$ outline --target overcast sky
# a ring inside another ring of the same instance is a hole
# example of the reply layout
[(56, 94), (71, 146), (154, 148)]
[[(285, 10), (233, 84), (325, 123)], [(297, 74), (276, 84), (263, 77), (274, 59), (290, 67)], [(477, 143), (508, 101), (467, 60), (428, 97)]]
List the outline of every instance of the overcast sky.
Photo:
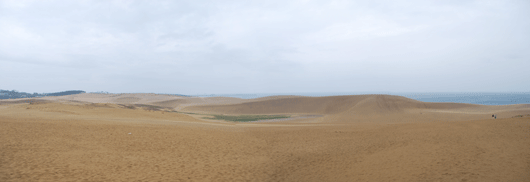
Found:
[(77, 89), (88, 91), (106, 91), (116, 93), (147, 92), (152, 93), (199, 94), (324, 92), (509, 92), (530, 91), (530, 0), (471, 1), (459, 0), (430, 1), (420, 0), (356, 1), (200, 1), (196, 0), (186, 1), (88, 1), (84, 0), (46, 1), (0, 0), (0, 89), (13, 89), (26, 92), (52, 92)]

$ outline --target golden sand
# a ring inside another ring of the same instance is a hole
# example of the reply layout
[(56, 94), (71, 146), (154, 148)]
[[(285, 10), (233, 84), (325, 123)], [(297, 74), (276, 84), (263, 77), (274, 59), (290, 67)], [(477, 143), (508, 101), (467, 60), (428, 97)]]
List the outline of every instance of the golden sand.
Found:
[[(247, 100), (230, 98), (190, 98), (149, 94), (123, 95), (81, 95), (45, 98), (28, 103), (23, 99), (0, 101), (0, 181), (530, 181), (530, 116), (530, 105), (489, 106), (447, 103), (426, 103), (396, 96), (374, 95), (323, 97), (273, 97)], [(199, 115), (126, 108), (125, 104), (151, 104), (186, 112), (228, 114), (259, 114), (318, 115), (323, 117), (274, 122), (242, 123), (203, 120)], [(497, 114), (497, 119), (490, 118), (492, 114)]]

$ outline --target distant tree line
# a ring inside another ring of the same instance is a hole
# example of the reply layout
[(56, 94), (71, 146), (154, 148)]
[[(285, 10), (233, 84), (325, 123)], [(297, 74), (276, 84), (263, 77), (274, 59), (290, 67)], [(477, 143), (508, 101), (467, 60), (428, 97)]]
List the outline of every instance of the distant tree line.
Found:
[(36, 93), (17, 92), (19, 91), (14, 90), (8, 91), (10, 90), (1, 90), (0, 88), (0, 99), (7, 99), (26, 98), (40, 97), (49, 96), (58, 96), (71, 95), (75, 94), (86, 93), (85, 91), (79, 90), (75, 90), (59, 92), (51, 93), (44, 93), (40, 94), (35, 92)]

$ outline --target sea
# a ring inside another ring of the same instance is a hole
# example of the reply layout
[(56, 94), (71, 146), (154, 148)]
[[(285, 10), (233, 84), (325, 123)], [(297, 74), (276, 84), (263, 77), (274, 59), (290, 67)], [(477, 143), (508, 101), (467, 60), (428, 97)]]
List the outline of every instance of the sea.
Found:
[(402, 96), (424, 102), (444, 102), (463, 103), (487, 105), (500, 105), (523, 104), (530, 104), (530, 92), (501, 92), (497, 93), (483, 92), (457, 93), (416, 93), (384, 92), (343, 92), (339, 93), (266, 93), (244, 94), (213, 94), (191, 95), (198, 97), (232, 97), (246, 99), (251, 99), (270, 96), (287, 95), (306, 96), (317, 97), (328, 96), (351, 95), (379, 94), (394, 95)]

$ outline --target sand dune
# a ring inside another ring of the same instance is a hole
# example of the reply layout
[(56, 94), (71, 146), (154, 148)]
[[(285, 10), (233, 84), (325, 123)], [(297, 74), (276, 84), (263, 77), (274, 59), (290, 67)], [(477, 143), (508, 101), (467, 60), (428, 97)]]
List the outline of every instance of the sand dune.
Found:
[(239, 114), (265, 114), (288, 113), (304, 113), (327, 114), (335, 114), (344, 112), (369, 113), (401, 112), (406, 109), (451, 109), (469, 107), (474, 106), (469, 104), (445, 103), (426, 103), (399, 96), (381, 95), (357, 95), (355, 96), (341, 96), (319, 97), (305, 97), (283, 98), (273, 98), (265, 100), (253, 101), (238, 104), (207, 106), (197, 106), (185, 108), (188, 111), (196, 111)]
[(125, 104), (146, 104), (152, 102), (157, 102), (180, 98), (184, 98), (185, 97), (171, 95), (155, 94), (134, 93), (130, 94), (110, 94), (88, 93), (81, 93), (83, 94), (68, 95), (64, 96), (48, 97), (44, 97), (40, 99), (59, 101), (80, 101), (94, 103), (104, 103)]
[[(62, 101), (75, 101), (93, 103), (102, 103), (125, 104), (146, 104), (164, 107), (168, 107), (173, 108), (178, 110), (182, 108), (190, 106), (205, 105), (213, 105), (234, 104), (252, 101), (243, 99), (226, 97), (187, 97), (171, 95), (155, 94), (134, 93), (128, 94), (109, 94), (87, 93), (73, 95), (52, 97), (46, 97), (40, 98), (41, 100)], [(24, 99), (18, 99), (21, 100), (26, 100)]]
[[(487, 106), (449, 103), (425, 103), (398, 96), (375, 95), (321, 97), (304, 97), (288, 96), (251, 99), (217, 98), (186, 98), (164, 95), (134, 94), (112, 95), (79, 95), (75, 96), (0, 101), (0, 181), (530, 181), (530, 134), (530, 105)], [(223, 121), (211, 122), (201, 119), (200, 115), (148, 110), (140, 107), (129, 109), (127, 104), (149, 104), (188, 111), (227, 114), (320, 114), (319, 122), (308, 122), (313, 119), (281, 122), (237, 123)], [(498, 113), (499, 119), (490, 118), (492, 112)]]
[(487, 106), (471, 104), (451, 103), (430, 103), (422, 102), (400, 96), (382, 95), (357, 95), (355, 96), (310, 97), (278, 98), (272, 98), (268, 100), (251, 101), (238, 104), (216, 105), (206, 105), (186, 107), (183, 111), (193, 112), (227, 114), (322, 114), (328, 117), (322, 121), (331, 122), (347, 122), (351, 121), (360, 122), (403, 122), (426, 121), (453, 121), (462, 120), (485, 119), (490, 118), (492, 114), (496, 114), (501, 118), (505, 118), (520, 114), (530, 114), (530, 105), (524, 104), (505, 106)]
[(184, 111), (198, 111), (214, 113), (239, 114), (270, 114), (295, 113), (331, 114), (345, 111), (360, 101), (370, 96), (335, 96), (333, 97), (304, 97), (282, 98), (277, 99), (273, 98), (266, 100), (252, 101), (238, 104), (206, 106), (194, 106), (185, 108)]

